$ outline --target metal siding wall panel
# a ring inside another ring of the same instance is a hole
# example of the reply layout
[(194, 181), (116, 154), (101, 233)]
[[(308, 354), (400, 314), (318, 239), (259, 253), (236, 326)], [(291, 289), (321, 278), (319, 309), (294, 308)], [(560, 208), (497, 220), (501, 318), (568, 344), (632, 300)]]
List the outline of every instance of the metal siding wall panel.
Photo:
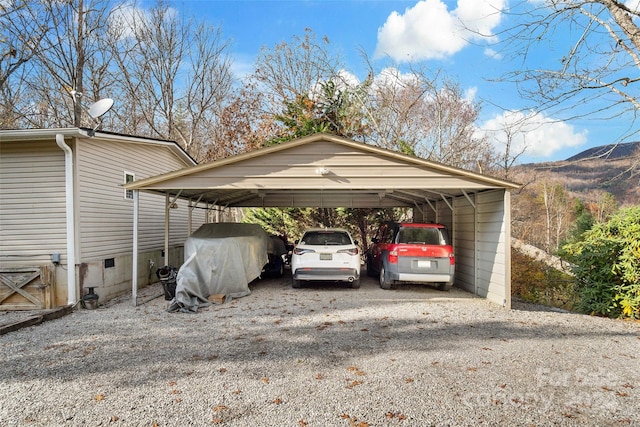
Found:
[(19, 267), (51, 264), (51, 253), (60, 253), (63, 257), (61, 262), (66, 263), (66, 241), (65, 172), (64, 153), (52, 140), (29, 144), (0, 142), (0, 262), (5, 266), (15, 266)]
[(505, 211), (505, 191), (501, 190), (486, 192), (477, 194), (479, 251), (478, 264), (478, 294), (497, 304), (510, 306), (510, 287), (508, 283), (508, 273), (510, 269), (508, 252), (511, 246), (507, 244), (508, 223), (507, 225), (508, 216)]
[[(132, 252), (132, 239), (133, 201), (124, 198), (124, 192), (121, 186), (124, 181), (124, 172), (134, 173), (137, 180), (182, 168), (184, 164), (165, 147), (137, 144), (110, 142), (89, 139), (79, 142), (77, 152), (77, 164), (78, 196), (81, 257), (82, 261), (111, 257)], [(139, 251), (145, 251), (160, 249), (164, 246), (164, 197), (145, 193), (140, 193), (140, 224)], [(171, 233), (170, 245), (182, 245), (187, 236), (187, 207), (185, 202), (179, 201), (179, 209), (170, 209)], [(204, 213), (193, 219), (194, 229), (204, 221)]]
[[(268, 160), (259, 155), (244, 159), (238, 163), (227, 163), (219, 162), (215, 168), (203, 168), (187, 176), (178, 176), (162, 183), (156, 189), (165, 186), (173, 188), (203, 188), (214, 187), (228, 189), (242, 188), (261, 189), (267, 188), (297, 190), (314, 189), (320, 186), (324, 189), (343, 189), (345, 181), (353, 188), (380, 189), (461, 188), (485, 188), (486, 185), (451, 172), (430, 168), (397, 159), (327, 142), (318, 141), (311, 144), (307, 144), (268, 154)], [(316, 170), (322, 167), (329, 171), (328, 176), (319, 176)]]
[(455, 216), (455, 237), (456, 247), (454, 248), (456, 257), (456, 285), (470, 292), (475, 292), (475, 277), (476, 273), (475, 258), (475, 215), (474, 208), (465, 197), (460, 197), (454, 200)]
[[(453, 233), (454, 229), (453, 224), (453, 214), (451, 210), (447, 204), (443, 200), (438, 200), (436, 205), (437, 207), (437, 222), (446, 226), (451, 231), (452, 235), (451, 237), (454, 238)], [(453, 201), (448, 200), (450, 204)]]

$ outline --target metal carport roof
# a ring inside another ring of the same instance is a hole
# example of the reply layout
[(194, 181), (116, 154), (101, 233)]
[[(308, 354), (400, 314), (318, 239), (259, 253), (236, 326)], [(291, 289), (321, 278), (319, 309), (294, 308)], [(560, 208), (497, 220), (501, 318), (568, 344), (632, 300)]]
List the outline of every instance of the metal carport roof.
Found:
[(349, 207), (358, 208), (381, 207), (413, 207), (438, 200), (490, 189), (517, 189), (519, 185), (511, 182), (399, 153), (329, 134), (315, 134), (309, 136), (208, 163), (186, 168), (134, 182), (126, 186), (127, 190), (150, 191), (226, 207)]
[(454, 232), (454, 246), (456, 250), (456, 285), (510, 308), (510, 190), (520, 188), (519, 184), (399, 153), (329, 134), (315, 134), (258, 150), (148, 178), (128, 184), (125, 189), (134, 191), (134, 240), (132, 286), (134, 306), (136, 302), (137, 280), (138, 191), (163, 194), (166, 198), (165, 253), (168, 253), (169, 207), (176, 198), (189, 199), (192, 206), (202, 203), (224, 207), (338, 207), (357, 208), (414, 207), (414, 220), (433, 220), (447, 224)]

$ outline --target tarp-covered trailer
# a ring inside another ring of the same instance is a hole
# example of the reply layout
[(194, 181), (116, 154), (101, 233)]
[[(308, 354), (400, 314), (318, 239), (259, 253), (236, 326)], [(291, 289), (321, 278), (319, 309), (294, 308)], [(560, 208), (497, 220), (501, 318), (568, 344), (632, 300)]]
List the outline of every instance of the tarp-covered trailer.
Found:
[(260, 225), (253, 224), (231, 223), (205, 223), (185, 241), (184, 252), (184, 263), (178, 271), (175, 297), (169, 304), (168, 311), (197, 311), (198, 307), (210, 305), (208, 298), (211, 295), (223, 295), (227, 298), (237, 298), (250, 294), (249, 283), (259, 277), (263, 267), (268, 261), (268, 251), (269, 237)]

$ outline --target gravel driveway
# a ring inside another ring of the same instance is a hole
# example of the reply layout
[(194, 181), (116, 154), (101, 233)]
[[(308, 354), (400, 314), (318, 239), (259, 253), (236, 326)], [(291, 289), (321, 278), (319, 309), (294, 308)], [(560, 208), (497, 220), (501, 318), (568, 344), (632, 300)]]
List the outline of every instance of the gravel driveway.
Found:
[(410, 286), (390, 291), (381, 290), (371, 278), (364, 278), (358, 291), (333, 285), (291, 289), (289, 277), (252, 283), (252, 295), (201, 310), (198, 314), (168, 313), (163, 298), (158, 284), (143, 290), (141, 300), (147, 301), (134, 309), (128, 296), (94, 310), (77, 310), (68, 316), (0, 336), (0, 426), (469, 426), (474, 425), (545, 426), (640, 426), (640, 323), (549, 311), (521, 303), (509, 311), (460, 290), (440, 292), (428, 287)]

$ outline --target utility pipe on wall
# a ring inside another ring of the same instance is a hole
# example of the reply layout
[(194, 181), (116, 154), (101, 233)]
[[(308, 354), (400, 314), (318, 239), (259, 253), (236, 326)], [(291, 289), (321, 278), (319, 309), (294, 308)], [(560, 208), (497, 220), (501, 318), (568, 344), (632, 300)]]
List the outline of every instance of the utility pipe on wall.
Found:
[(73, 153), (71, 149), (65, 142), (63, 134), (56, 134), (56, 143), (65, 152), (65, 174), (66, 204), (67, 259), (68, 304), (75, 304), (77, 301), (76, 287), (75, 234), (75, 207), (74, 196)]

